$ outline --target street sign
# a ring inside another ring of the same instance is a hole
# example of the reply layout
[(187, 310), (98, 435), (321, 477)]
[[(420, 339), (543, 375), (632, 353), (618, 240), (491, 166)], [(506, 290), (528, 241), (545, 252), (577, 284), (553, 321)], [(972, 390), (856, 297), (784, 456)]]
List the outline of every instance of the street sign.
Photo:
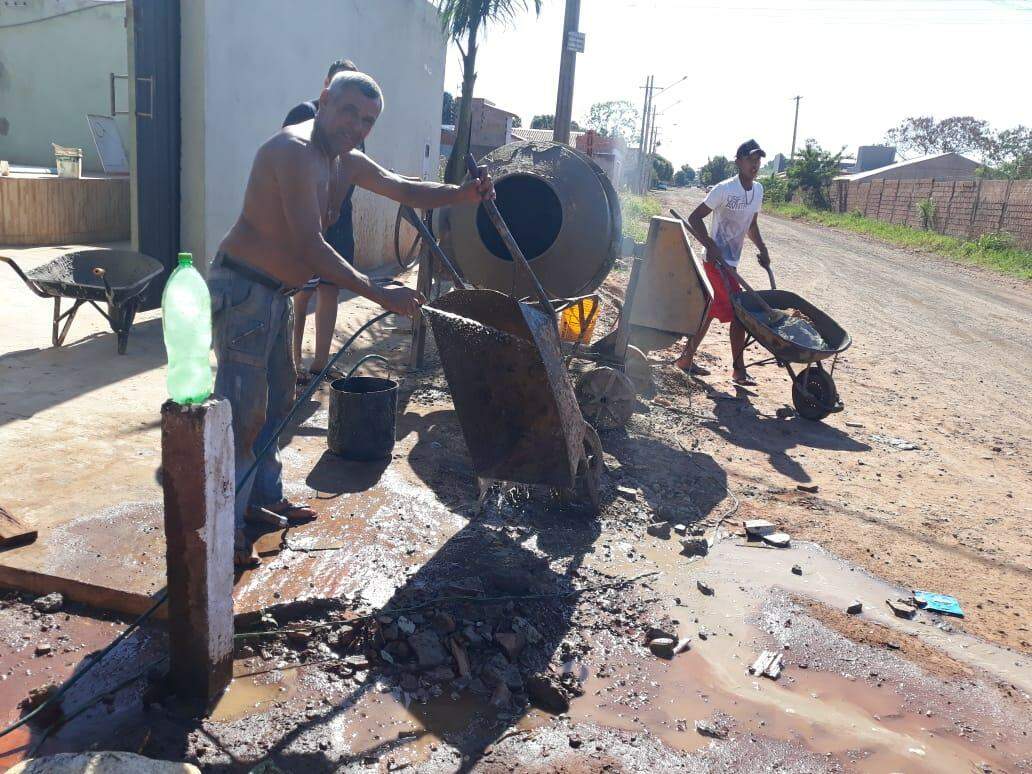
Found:
[(577, 53), (583, 53), (585, 50), (585, 33), (574, 31), (569, 31), (567, 36), (566, 49)]

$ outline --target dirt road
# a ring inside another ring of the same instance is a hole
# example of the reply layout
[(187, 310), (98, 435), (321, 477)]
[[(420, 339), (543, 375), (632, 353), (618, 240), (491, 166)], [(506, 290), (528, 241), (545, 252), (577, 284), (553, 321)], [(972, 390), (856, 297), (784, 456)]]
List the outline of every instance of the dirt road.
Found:
[[(406, 371), (409, 338), (400, 324), (385, 324), (361, 344), (390, 357), (401, 381), (397, 444), (390, 462), (358, 464), (327, 453), (328, 391), (320, 390), (282, 441), (288, 493), (320, 511), (316, 521), (258, 537), (263, 566), (237, 580), (235, 680), (211, 715), (187, 720), (161, 680), (136, 680), (166, 647), (160, 623), (147, 624), (68, 694), (68, 716), (127, 679), (129, 684), (51, 733), (40, 723), (0, 740), (0, 769), (30, 754), (114, 748), (194, 763), (211, 772), (412, 770), (430, 772), (575, 771), (1028, 771), (1032, 681), (1028, 626), (1029, 538), (1029, 394), (1028, 287), (812, 226), (765, 218), (763, 223), (780, 285), (798, 292), (840, 320), (856, 341), (834, 371), (847, 410), (820, 424), (792, 417), (789, 381), (776, 367), (756, 368), (757, 389), (738, 393), (730, 384), (726, 329), (716, 325), (700, 356), (714, 375), (694, 382), (668, 364), (676, 350), (651, 352), (657, 391), (641, 397), (627, 427), (601, 433), (606, 466), (598, 515), (542, 492), (501, 486), (481, 500), (449, 389), (432, 348), (423, 371)], [(134, 571), (164, 580), (159, 494), (150, 494), (157, 443), (153, 414), (163, 394), (163, 373), (143, 344), (114, 372), (112, 344), (103, 334), (62, 351), (15, 352), (8, 362), (28, 372), (35, 359), (61, 364), (65, 393), (4, 397), (8, 431), (35, 455), (57, 457), (50, 427), (83, 404), (111, 405), (86, 438), (116, 461), (124, 481), (83, 494), (71, 479), (32, 478), (29, 458), (4, 496), (46, 526), (36, 546), (63, 545), (93, 583), (110, 583), (108, 550), (89, 550), (102, 522)], [(29, 594), (0, 594), (0, 723), (15, 721), (30, 690), (64, 680), (125, 625), (73, 602), (47, 613)], [(967, 611), (963, 622), (920, 611), (913, 620), (896, 618), (884, 603), (911, 588), (954, 593)], [(791, 548), (773, 549), (735, 534), (750, 516), (769, 518), (792, 535)], [(341, 303), (338, 341), (374, 313), (371, 304), (357, 299)], [(761, 652), (781, 655), (783, 672), (775, 681), (748, 671)], [(99, 457), (65, 445), (61, 452), (100, 482)], [(152, 396), (150, 414), (131, 415), (126, 396)], [(687, 211), (699, 197), (673, 192), (668, 201)], [(616, 304), (606, 303), (598, 330), (609, 330)], [(612, 291), (627, 280), (626, 265), (606, 281)], [(746, 276), (762, 287), (763, 273), (749, 261)], [(132, 497), (147, 507), (116, 511)], [(857, 598), (862, 614), (843, 612)]]
[[(1028, 652), (1030, 648), (1028, 584), (1032, 581), (1032, 479), (1028, 451), (1032, 437), (1032, 337), (1032, 295), (1028, 284), (836, 230), (762, 215), (761, 224), (779, 286), (797, 292), (830, 314), (851, 333), (855, 344), (839, 361), (834, 377), (847, 409), (820, 424), (774, 416), (779, 407), (792, 405), (787, 374), (771, 366), (753, 369), (760, 386), (743, 400), (724, 400), (735, 393), (729, 380), (730, 358), (725, 326), (716, 326), (702, 349), (714, 375), (703, 380), (706, 398), (695, 405), (713, 410), (712, 435), (700, 435), (702, 447), (723, 463), (730, 481), (751, 482), (755, 488), (744, 509), (776, 516), (793, 534), (808, 538), (896, 583), (959, 596), (970, 612), (963, 626), (973, 633)], [(703, 196), (699, 188), (665, 193), (664, 209), (673, 205), (686, 216)], [(751, 256), (743, 260), (743, 275), (756, 287), (766, 287), (766, 278)], [(797, 484), (818, 484), (819, 492), (811, 495), (794, 490)], [(889, 439), (902, 439), (917, 446), (915, 450), (899, 450)]]

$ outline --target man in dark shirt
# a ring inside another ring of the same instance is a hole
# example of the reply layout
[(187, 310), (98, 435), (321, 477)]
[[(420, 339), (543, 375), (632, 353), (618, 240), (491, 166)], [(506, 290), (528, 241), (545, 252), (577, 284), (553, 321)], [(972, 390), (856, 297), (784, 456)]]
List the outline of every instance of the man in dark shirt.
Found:
[[(338, 311), (339, 287), (314, 276), (294, 298), (294, 325), (292, 337), (292, 349), (299, 385), (307, 384), (313, 376), (318, 374), (327, 363)], [(354, 245), (352, 196), (355, 186), (351, 186), (344, 197), (337, 220), (325, 231), (326, 241), (343, 257), (354, 266)], [(314, 292), (316, 299), (315, 324), (316, 334), (314, 358), (308, 370), (304, 369), (302, 361), (302, 349), (307, 311)], [(299, 124), (315, 118), (320, 103), (318, 99), (302, 102), (289, 111), (283, 123), (283, 127)], [(324, 82), (325, 89), (337, 73), (345, 71), (357, 71), (356, 65), (348, 59), (338, 59), (331, 64)], [(364, 151), (364, 142), (358, 149)]]

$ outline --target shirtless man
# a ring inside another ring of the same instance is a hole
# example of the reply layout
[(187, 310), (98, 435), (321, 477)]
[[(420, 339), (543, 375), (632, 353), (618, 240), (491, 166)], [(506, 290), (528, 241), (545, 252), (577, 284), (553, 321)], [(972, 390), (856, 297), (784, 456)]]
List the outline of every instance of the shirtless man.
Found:
[[(291, 296), (314, 275), (370, 299), (396, 313), (412, 317), (425, 299), (409, 288), (381, 286), (348, 264), (324, 239), (325, 228), (338, 213), (342, 198), (353, 184), (415, 208), (433, 208), (494, 198), (493, 183), (486, 173), (460, 186), (408, 180), (383, 168), (355, 148), (363, 142), (383, 109), (383, 94), (374, 80), (361, 72), (343, 72), (336, 75), (320, 94), (320, 109), (314, 119), (282, 129), (258, 149), (247, 185), (241, 214), (220, 245), (210, 269), (215, 348), (218, 365), (215, 392), (232, 403), (236, 474), (242, 476), (291, 406), (296, 376), (291, 353)], [(244, 532), (245, 522), (281, 524), (314, 518), (314, 511), (284, 498), (279, 450), (275, 445), (259, 464), (253, 477), (236, 493), (234, 561), (238, 567), (253, 566), (259, 561)]]

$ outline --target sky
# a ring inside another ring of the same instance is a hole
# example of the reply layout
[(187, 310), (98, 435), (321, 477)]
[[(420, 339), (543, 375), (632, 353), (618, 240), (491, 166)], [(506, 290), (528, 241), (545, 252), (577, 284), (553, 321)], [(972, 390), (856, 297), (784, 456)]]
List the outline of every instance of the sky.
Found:
[[(671, 86), (656, 97), (661, 152), (678, 167), (685, 162), (697, 168), (713, 155), (733, 156), (736, 146), (752, 137), (771, 155), (790, 151), (796, 94), (801, 95), (797, 147), (810, 137), (832, 151), (845, 146), (851, 156), (858, 145), (881, 143), (887, 130), (909, 116), (972, 115), (1000, 128), (1032, 124), (1032, 0), (581, 0), (580, 29), (586, 36), (586, 50), (577, 60), (573, 117), (585, 120), (593, 102), (624, 99), (641, 106), (646, 78), (653, 74), (658, 87)], [(544, 0), (540, 17), (523, 12), (511, 24), (489, 27), (478, 52), (476, 94), (520, 115), (526, 127), (534, 114), (554, 114), (565, 0)], [(461, 88), (461, 60), (453, 44), (448, 53), (445, 89), (457, 95)]]

